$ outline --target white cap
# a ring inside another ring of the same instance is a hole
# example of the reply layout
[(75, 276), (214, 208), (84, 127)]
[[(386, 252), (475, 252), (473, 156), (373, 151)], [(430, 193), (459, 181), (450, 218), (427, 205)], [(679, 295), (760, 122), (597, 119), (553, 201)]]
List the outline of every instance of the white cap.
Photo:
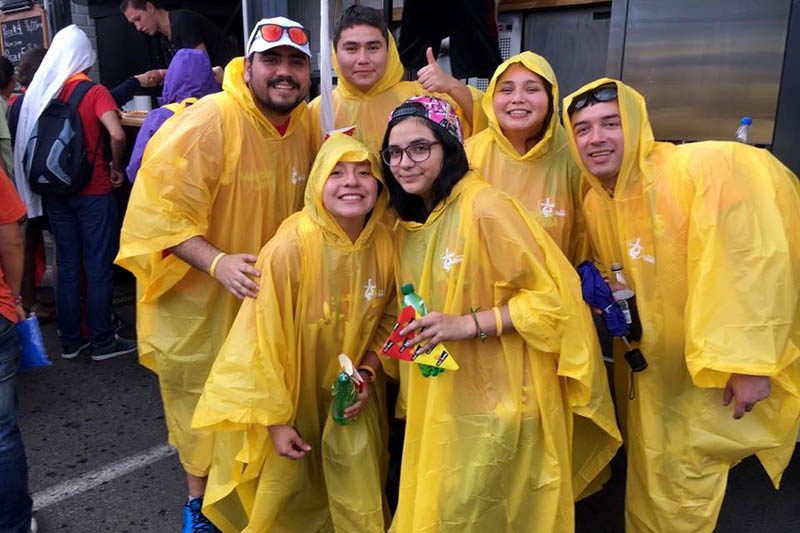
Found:
[(298, 50), (311, 57), (310, 48), (308, 42), (302, 45), (297, 44), (290, 39), (288, 32), (284, 31), (280, 38), (276, 41), (270, 42), (266, 41), (261, 35), (261, 28), (266, 25), (273, 24), (286, 28), (298, 27), (306, 30), (301, 24), (297, 22), (284, 17), (280, 17), (264, 18), (257, 22), (249, 37), (247, 49), (246, 53), (247, 57), (256, 52), (263, 52), (281, 46), (289, 46)]

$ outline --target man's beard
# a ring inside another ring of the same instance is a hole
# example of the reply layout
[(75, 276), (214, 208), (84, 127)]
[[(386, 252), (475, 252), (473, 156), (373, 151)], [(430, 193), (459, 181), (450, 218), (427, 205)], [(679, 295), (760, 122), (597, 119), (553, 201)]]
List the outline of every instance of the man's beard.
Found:
[[(270, 98), (267, 93), (263, 98), (259, 95), (254, 93), (254, 95), (263, 109), (271, 113), (282, 115), (287, 114), (294, 110), (305, 98), (307, 94), (302, 94), (298, 95), (297, 99), (291, 102), (278, 102)], [(300, 84), (293, 79), (288, 77), (276, 77), (269, 80), (267, 87), (273, 88), (280, 83), (290, 83), (294, 89), (300, 89)]]

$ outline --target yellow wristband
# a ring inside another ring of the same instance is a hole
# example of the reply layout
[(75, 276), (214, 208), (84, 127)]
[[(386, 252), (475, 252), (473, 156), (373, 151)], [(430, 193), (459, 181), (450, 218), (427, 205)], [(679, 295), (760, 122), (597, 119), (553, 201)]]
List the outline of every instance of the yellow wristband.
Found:
[(501, 313), (499, 307), (494, 307), (493, 309), (495, 317), (496, 323), (496, 335), (499, 336), (503, 333), (503, 322)]
[(211, 277), (215, 277), (215, 271), (218, 264), (222, 257), (223, 257), (227, 254), (223, 252), (219, 252), (214, 258), (211, 263), (208, 272)]

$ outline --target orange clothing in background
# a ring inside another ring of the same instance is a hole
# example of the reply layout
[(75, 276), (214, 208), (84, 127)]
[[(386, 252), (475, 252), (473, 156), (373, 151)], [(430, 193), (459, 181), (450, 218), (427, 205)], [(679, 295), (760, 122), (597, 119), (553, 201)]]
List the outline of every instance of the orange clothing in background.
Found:
[[(0, 170), (0, 225), (16, 223), (24, 217), (26, 213), (25, 206), (19, 197), (13, 184), (4, 171)], [(14, 302), (14, 297), (10, 288), (5, 281), (1, 267), (0, 269), (0, 314), (12, 322), (17, 322), (16, 306)]]

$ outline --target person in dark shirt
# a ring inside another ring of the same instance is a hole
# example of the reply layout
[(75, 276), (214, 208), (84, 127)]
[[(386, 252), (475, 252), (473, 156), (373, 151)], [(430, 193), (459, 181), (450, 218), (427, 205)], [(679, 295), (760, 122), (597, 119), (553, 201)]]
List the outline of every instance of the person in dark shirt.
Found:
[(134, 25), (138, 31), (159, 39), (160, 50), (167, 66), (179, 48), (192, 48), (205, 50), (210, 57), (212, 65), (224, 68), (231, 59), (241, 54), (236, 49), (232, 41), (209, 19), (193, 11), (184, 9), (169, 11), (161, 8), (155, 0), (123, 0), (120, 6), (121, 11), (128, 21)]
[(401, 60), (405, 67), (416, 71), (428, 65), (427, 52), (428, 47), (432, 48), (434, 57), (438, 57), (442, 39), (449, 36), (450, 40), (450, 58), (452, 75), (456, 78), (480, 77), (491, 78), (496, 68), (502, 61), (498, 40), (498, 29), (495, 0), (461, 0), (457, 1), (427, 0), (405, 0), (403, 4), (403, 17), (398, 47)]

